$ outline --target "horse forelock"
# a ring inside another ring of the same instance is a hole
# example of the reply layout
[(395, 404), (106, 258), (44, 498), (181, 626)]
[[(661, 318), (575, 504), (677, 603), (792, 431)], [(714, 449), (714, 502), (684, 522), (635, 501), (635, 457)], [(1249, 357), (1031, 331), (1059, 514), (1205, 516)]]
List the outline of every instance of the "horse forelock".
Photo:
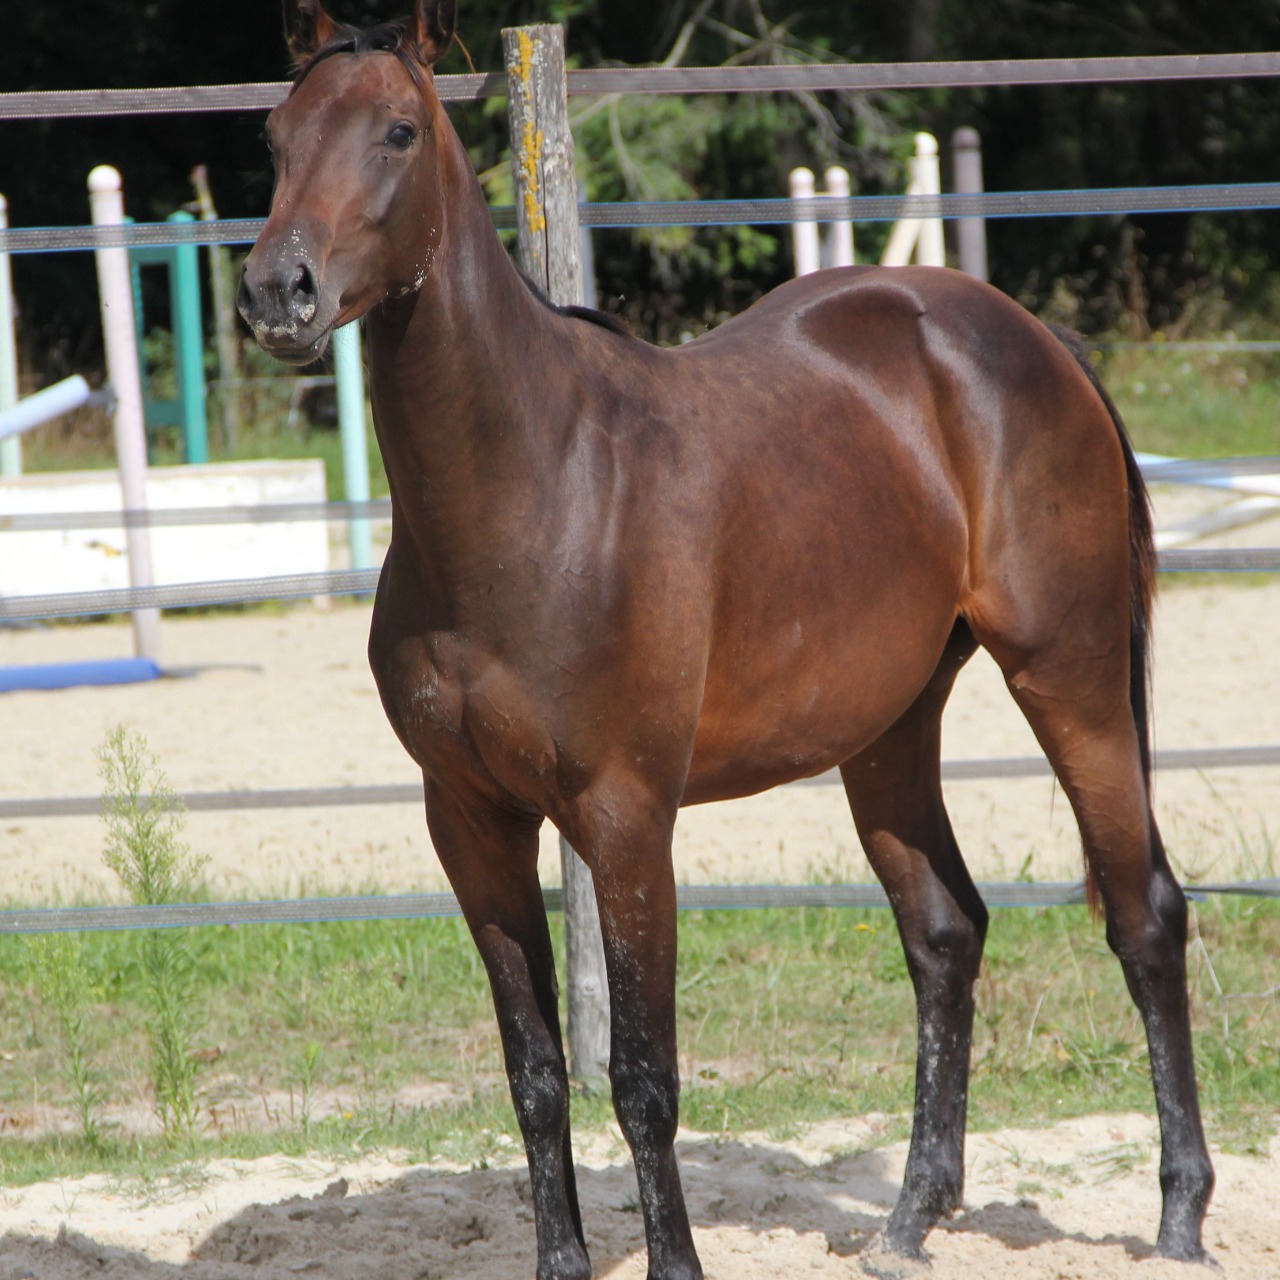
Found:
[(400, 60), (419, 89), (425, 88), (427, 68), (408, 36), (408, 23), (404, 20), (385, 23), (365, 30), (341, 23), (332, 37), (299, 65), (290, 92), (291, 96), (318, 64), (337, 54), (391, 53)]

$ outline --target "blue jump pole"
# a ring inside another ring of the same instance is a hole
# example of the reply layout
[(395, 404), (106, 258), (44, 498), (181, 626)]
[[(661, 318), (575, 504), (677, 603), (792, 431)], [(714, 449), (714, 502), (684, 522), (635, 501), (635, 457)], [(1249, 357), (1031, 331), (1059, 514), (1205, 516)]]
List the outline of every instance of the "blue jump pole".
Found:
[[(370, 496), (364, 380), (359, 325), (352, 322), (335, 331), (333, 340), (339, 423), (342, 447), (345, 499), (354, 502), (366, 502)], [(373, 566), (371, 531), (368, 518), (355, 518), (348, 522), (352, 569), (367, 569)]]
[(46, 664), (0, 667), (0, 693), (39, 690), (58, 690), (82, 686), (128, 684), (155, 680), (163, 674), (157, 663), (148, 658), (135, 657)]

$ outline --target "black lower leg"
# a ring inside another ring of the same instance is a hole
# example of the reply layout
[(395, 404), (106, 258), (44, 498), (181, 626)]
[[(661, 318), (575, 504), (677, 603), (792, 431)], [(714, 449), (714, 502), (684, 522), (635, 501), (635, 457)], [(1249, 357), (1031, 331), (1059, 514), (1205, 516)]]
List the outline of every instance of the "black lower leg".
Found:
[(963, 895), (963, 907), (938, 887), (933, 904), (913, 904), (914, 911), (903, 911), (900, 925), (917, 999), (918, 1040), (913, 1129), (902, 1191), (885, 1230), (885, 1241), (895, 1252), (922, 1257), (924, 1238), (939, 1219), (959, 1207), (963, 1196), (965, 1123), (974, 1005), (973, 988), (978, 971), (988, 915), (975, 892)]
[(1186, 905), (1182, 891), (1166, 867), (1158, 867), (1150, 890), (1146, 918), (1126, 928), (1123, 916), (1114, 921), (1108, 911), (1108, 940), (1121, 962), (1128, 987), (1144, 1021), (1162, 1140), (1160, 1181), (1164, 1203), (1156, 1250), (1160, 1255), (1181, 1260), (1203, 1260), (1206, 1256), (1201, 1240), (1202, 1225), (1215, 1180), (1202, 1128), (1194, 1070), (1185, 969)]
[(634, 1158), (649, 1255), (649, 1280), (701, 1280), (703, 1273), (695, 1251), (674, 1151), (678, 1117), (678, 1077), (674, 1066), (657, 1065), (636, 1046), (614, 1042), (610, 1074), (616, 1113)]

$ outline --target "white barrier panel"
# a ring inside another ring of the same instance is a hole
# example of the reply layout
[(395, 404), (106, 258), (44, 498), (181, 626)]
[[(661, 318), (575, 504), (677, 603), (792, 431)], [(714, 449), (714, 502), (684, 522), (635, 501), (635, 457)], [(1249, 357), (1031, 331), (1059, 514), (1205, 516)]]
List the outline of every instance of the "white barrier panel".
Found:
[[(151, 528), (155, 584), (162, 585), (269, 575), (327, 572), (330, 566), (328, 525), (315, 521)], [(118, 525), (112, 528), (0, 533), (0, 596), (128, 588), (129, 582), (126, 530)], [(320, 458), (151, 468), (146, 486), (152, 510), (325, 501), (325, 470)], [(59, 512), (101, 512), (119, 508), (120, 481), (114, 470), (70, 473), (44, 473), (0, 478), (0, 522), (5, 515)]]
[[(1207, 537), (1271, 518), (1280, 511), (1280, 474), (1257, 473), (1252, 470), (1196, 479), (1180, 479), (1174, 466), (1185, 460), (1158, 454), (1139, 452), (1135, 454), (1149, 484), (1168, 482), (1189, 484), (1250, 495), (1215, 510), (1204, 512), (1156, 531), (1155, 544), (1159, 550), (1183, 547)], [(1168, 468), (1169, 475), (1161, 476), (1162, 468)]]

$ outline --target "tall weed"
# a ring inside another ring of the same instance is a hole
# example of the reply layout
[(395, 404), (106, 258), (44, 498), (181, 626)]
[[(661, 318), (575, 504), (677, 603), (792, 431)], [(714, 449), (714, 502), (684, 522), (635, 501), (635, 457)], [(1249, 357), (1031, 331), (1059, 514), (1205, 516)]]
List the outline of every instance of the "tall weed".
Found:
[[(104, 789), (104, 820), (108, 831), (103, 861), (119, 876), (132, 900), (139, 905), (163, 905), (190, 899), (206, 859), (192, 854), (182, 840), (184, 812), (142, 737), (120, 726), (110, 733), (99, 753)], [(200, 1104), (197, 1076), (199, 1063), (194, 1054), (191, 1008), (195, 983), (191, 953), (180, 933), (152, 929), (138, 932), (138, 950), (148, 1012), (147, 1030), (156, 1113), (170, 1142), (195, 1136)]]

